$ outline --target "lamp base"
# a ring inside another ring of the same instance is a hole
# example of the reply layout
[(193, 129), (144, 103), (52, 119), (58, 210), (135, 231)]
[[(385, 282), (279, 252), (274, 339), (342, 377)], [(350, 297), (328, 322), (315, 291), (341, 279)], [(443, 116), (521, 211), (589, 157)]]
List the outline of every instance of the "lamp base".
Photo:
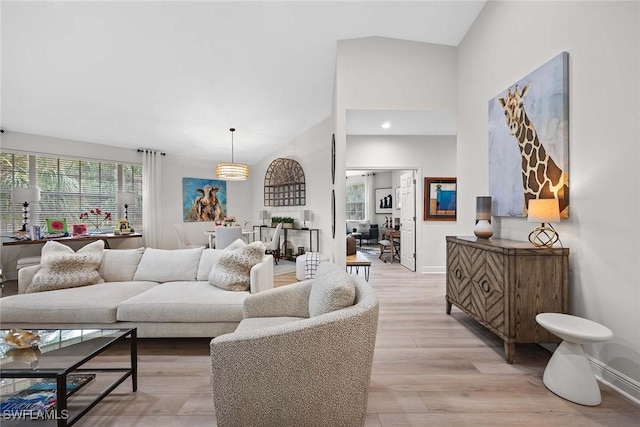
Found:
[(486, 219), (484, 220), (478, 220), (478, 221), (474, 229), (474, 233), (477, 237), (482, 238), (487, 238), (487, 239), (493, 236), (493, 231), (491, 223), (487, 220)]
[(551, 247), (559, 240), (559, 236), (555, 229), (549, 225), (545, 227), (544, 222), (540, 227), (536, 227), (529, 235), (529, 240), (534, 246), (539, 247)]

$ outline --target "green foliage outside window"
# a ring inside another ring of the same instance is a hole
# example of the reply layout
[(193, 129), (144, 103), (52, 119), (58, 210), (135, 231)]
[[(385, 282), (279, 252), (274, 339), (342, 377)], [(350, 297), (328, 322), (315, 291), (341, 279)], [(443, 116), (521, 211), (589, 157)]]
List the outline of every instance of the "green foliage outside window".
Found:
[(0, 219), (2, 231), (6, 232), (20, 229), (22, 225), (22, 204), (11, 203), (11, 192), (14, 187), (37, 186), (41, 191), (41, 199), (39, 203), (32, 203), (30, 207), (30, 224), (39, 225), (44, 228), (47, 218), (65, 218), (68, 224), (82, 223), (80, 213), (97, 208), (113, 213), (113, 224), (105, 225), (105, 229), (112, 228), (117, 222), (118, 207), (115, 202), (119, 186), (126, 192), (134, 192), (136, 196), (136, 203), (128, 209), (129, 222), (136, 228), (141, 229), (142, 221), (142, 165), (122, 164), (96, 161), (2, 152), (0, 156)]

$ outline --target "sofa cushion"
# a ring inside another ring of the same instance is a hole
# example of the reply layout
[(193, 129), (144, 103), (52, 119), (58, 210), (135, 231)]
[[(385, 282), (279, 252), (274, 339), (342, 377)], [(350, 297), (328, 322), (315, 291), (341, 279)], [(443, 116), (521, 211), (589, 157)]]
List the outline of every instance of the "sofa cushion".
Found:
[(309, 299), (309, 313), (311, 317), (327, 313), (353, 305), (355, 300), (355, 284), (352, 277), (343, 269), (332, 263), (326, 262), (322, 262), (319, 266), (313, 281)]
[(119, 305), (117, 317), (118, 321), (144, 322), (239, 322), (243, 317), (243, 302), (250, 292), (231, 292), (212, 286), (206, 281), (197, 281), (182, 282), (178, 281), (160, 284), (144, 293), (132, 297)]
[(42, 249), (40, 268), (27, 288), (25, 293), (29, 293), (83, 286), (95, 284), (102, 280), (97, 270), (101, 262), (103, 254), (104, 241), (98, 240), (80, 248), (76, 253), (68, 246), (55, 241), (48, 241)]
[(165, 250), (161, 249), (147, 248), (144, 252), (134, 276), (134, 280), (151, 281), (159, 282), (195, 280), (197, 275), (200, 258), (202, 254), (203, 248)]
[(113, 283), (103, 283), (70, 289), (56, 290), (32, 294), (22, 294), (4, 297), (0, 299), (0, 323), (8, 325), (12, 323), (40, 323), (44, 324), (63, 323), (116, 323), (116, 312), (119, 303), (158, 285), (153, 282), (115, 282)]
[(261, 261), (265, 253), (265, 247), (263, 243), (259, 241), (246, 245), (236, 245), (236, 241), (222, 252), (219, 258), (213, 267), (209, 276), (209, 283), (222, 289), (233, 291), (245, 291), (250, 289), (250, 272), (252, 267)]
[(217, 261), (224, 250), (218, 249), (204, 249), (200, 259), (199, 264), (196, 280), (201, 281), (207, 281), (213, 266)]
[(132, 281), (136, 272), (139, 263), (146, 248), (138, 248), (136, 249), (130, 249), (118, 250), (104, 249), (103, 254), (102, 261), (97, 271), (105, 282), (113, 282)]

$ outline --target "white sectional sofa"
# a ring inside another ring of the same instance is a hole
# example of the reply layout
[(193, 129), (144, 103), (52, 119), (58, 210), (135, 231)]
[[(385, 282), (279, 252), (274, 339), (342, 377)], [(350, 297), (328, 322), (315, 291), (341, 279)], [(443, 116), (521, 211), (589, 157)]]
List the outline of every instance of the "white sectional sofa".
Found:
[(243, 317), (243, 300), (250, 294), (273, 288), (273, 257), (266, 254), (259, 263), (250, 268), (250, 291), (233, 291), (220, 288), (209, 283), (210, 272), (225, 250), (214, 249), (190, 249), (164, 250), (139, 248), (130, 250), (104, 250), (98, 273), (105, 282), (89, 285), (31, 293), (25, 293), (41, 266), (26, 267), (19, 271), (18, 286), (19, 294), (0, 298), (0, 325), (4, 328), (18, 327), (27, 329), (42, 328), (115, 328), (138, 327), (138, 337), (213, 337), (234, 331)]

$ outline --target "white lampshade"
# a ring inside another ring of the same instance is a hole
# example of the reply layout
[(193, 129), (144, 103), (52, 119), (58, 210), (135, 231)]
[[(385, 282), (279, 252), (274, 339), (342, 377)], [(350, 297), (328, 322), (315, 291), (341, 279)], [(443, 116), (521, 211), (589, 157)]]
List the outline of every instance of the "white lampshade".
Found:
[(247, 165), (239, 163), (234, 162), (233, 133), (235, 132), (235, 128), (230, 128), (232, 145), (231, 152), (231, 162), (223, 163), (218, 164), (216, 168), (216, 174), (219, 179), (227, 181), (242, 181), (246, 180), (249, 176), (249, 169)]
[(35, 187), (29, 187), (27, 188), (13, 188), (11, 195), (11, 203), (36, 202), (40, 202), (40, 189)]
[(131, 192), (118, 192), (116, 196), (116, 198), (117, 204), (122, 205), (131, 205), (135, 203), (135, 193)]
[(556, 223), (560, 222), (559, 204), (557, 199), (530, 199), (528, 206), (528, 222), (541, 223)]
[(263, 220), (269, 219), (269, 215), (267, 210), (261, 210), (259, 211), (260, 217), (260, 219)]
[(311, 220), (311, 211), (309, 210), (303, 210), (303, 217), (304, 221)]
[(219, 163), (216, 168), (216, 174), (219, 179), (227, 181), (243, 181), (247, 179), (249, 175), (249, 170), (248, 166), (243, 164), (237, 163)]

